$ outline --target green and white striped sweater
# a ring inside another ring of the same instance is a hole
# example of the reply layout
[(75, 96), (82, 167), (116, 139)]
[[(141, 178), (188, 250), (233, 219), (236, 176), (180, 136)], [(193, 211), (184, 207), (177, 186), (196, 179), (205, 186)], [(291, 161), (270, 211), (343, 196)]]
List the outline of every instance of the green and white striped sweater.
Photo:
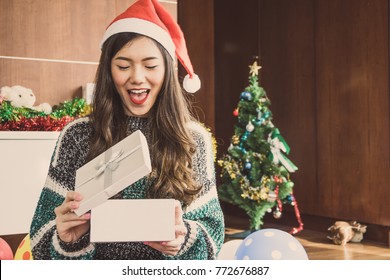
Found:
[[(132, 259), (140, 260), (145, 259), (215, 259), (224, 241), (224, 222), (223, 215), (217, 195), (214, 164), (214, 155), (211, 134), (199, 123), (190, 123), (189, 127), (197, 146), (196, 152), (193, 158), (193, 169), (198, 183), (202, 185), (202, 189), (194, 201), (183, 210), (183, 217), (188, 233), (185, 238), (185, 242), (177, 255), (173, 257), (164, 254), (140, 242), (102, 243), (90, 243), (88, 233), (75, 242), (67, 243), (59, 239), (56, 229), (54, 209), (62, 203), (68, 191), (74, 190), (76, 170), (84, 164), (89, 147), (90, 124), (88, 118), (80, 118), (67, 125), (60, 134), (51, 161), (47, 178), (38, 202), (33, 218), (30, 230), (31, 246), (34, 259), (119, 259), (123, 260)], [(122, 199), (140, 199), (145, 198), (147, 180), (144, 178), (128, 187), (119, 194)], [(129, 117), (128, 134), (140, 129), (148, 140), (148, 132), (147, 119), (133, 117)]]

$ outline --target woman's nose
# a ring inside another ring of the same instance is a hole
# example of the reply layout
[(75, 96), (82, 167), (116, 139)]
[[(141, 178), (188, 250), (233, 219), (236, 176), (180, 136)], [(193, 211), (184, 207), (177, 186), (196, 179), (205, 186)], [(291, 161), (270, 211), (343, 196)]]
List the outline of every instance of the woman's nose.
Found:
[(144, 82), (145, 81), (145, 77), (144, 72), (141, 68), (142, 67), (134, 67), (132, 73), (131, 71), (131, 75), (130, 79), (131, 83), (136, 84), (140, 84)]

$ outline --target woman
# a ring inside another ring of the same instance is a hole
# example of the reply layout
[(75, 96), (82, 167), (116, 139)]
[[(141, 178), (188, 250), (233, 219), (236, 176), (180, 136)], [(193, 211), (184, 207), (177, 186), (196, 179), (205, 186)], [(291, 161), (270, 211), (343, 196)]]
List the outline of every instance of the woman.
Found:
[[(192, 78), (196, 79), (185, 48), (184, 36), (178, 41), (168, 42), (166, 34), (182, 35), (181, 30), (169, 15), (157, 1), (140, 0), (116, 18), (106, 31), (102, 45), (102, 52), (96, 78), (96, 86), (93, 104), (93, 113), (87, 118), (81, 118), (67, 125), (61, 133), (49, 169), (49, 173), (35, 212), (30, 231), (32, 251), (34, 259), (215, 259), (224, 240), (224, 229), (223, 216), (216, 192), (213, 154), (210, 133), (201, 125), (194, 121), (189, 111), (186, 96), (182, 91), (175, 71), (174, 54), (178, 57)], [(154, 198), (174, 198), (177, 202), (175, 208), (175, 240), (165, 242), (89, 243), (90, 213), (79, 216), (74, 213), (83, 197), (74, 190), (76, 170), (93, 158), (138, 129), (142, 131), (147, 139), (150, 151), (153, 171), (151, 175), (126, 188), (114, 198), (127, 199)], [(161, 22), (166, 25), (163, 30), (150, 28), (150, 24), (161, 27)], [(149, 11), (153, 12), (149, 19), (144, 17)], [(146, 24), (146, 28), (139, 28), (139, 24)], [(168, 28), (170, 33), (163, 33)]]

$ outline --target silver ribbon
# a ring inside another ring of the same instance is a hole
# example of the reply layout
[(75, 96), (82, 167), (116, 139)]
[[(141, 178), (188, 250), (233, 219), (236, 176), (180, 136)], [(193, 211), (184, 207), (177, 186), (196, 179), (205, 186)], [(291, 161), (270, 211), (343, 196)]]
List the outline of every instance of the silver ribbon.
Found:
[(119, 166), (119, 164), (122, 160), (126, 158), (141, 148), (141, 145), (138, 145), (131, 150), (126, 153), (124, 153), (122, 149), (116, 152), (112, 155), (112, 150), (110, 149), (105, 152), (105, 158), (104, 162), (99, 163), (95, 168), (97, 170), (95, 174), (86, 180), (77, 187), (79, 187), (100, 176), (104, 173), (104, 189), (108, 188), (112, 183), (112, 172), (116, 170)]

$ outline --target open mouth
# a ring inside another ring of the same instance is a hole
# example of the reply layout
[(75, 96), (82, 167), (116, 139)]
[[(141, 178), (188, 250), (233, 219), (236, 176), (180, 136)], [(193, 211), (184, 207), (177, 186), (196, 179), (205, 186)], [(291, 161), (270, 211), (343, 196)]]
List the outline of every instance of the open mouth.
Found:
[(131, 89), (133, 90), (128, 90), (128, 93), (131, 101), (134, 103), (139, 105), (144, 103), (147, 99), (150, 91), (149, 89)]

